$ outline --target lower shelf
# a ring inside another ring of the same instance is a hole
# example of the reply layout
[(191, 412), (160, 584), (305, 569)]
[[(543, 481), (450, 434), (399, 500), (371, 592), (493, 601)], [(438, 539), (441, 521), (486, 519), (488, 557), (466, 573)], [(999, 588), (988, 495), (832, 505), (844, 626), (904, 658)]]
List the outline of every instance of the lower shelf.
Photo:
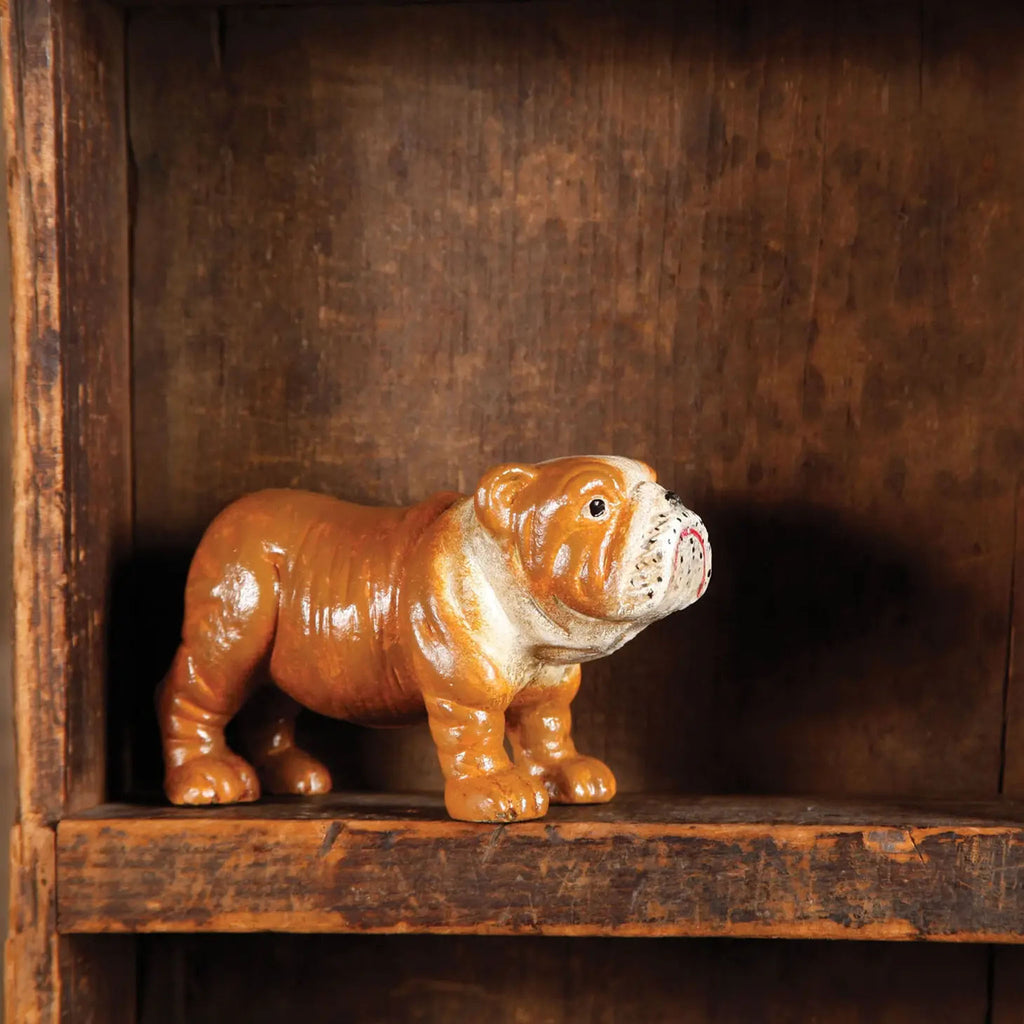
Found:
[(555, 808), (539, 822), (494, 826), (451, 822), (436, 797), (333, 794), (328, 797), (207, 809), (106, 805), (60, 822), (57, 837), (58, 929), (63, 932), (267, 931), (763, 937), (1024, 942), (1024, 805), (866, 804), (784, 798), (709, 798), (622, 796), (604, 807)]

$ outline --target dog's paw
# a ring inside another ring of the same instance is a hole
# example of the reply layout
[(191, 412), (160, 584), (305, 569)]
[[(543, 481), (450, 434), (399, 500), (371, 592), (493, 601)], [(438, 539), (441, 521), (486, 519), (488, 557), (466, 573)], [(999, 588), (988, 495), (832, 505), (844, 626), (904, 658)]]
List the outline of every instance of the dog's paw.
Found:
[(268, 792), (278, 794), (294, 794), (307, 795), (327, 793), (331, 790), (332, 782), (328, 769), (319, 761), (300, 749), (293, 747), (270, 754), (259, 764), (259, 775), (264, 788)]
[(513, 768), (469, 778), (449, 779), (445, 789), (445, 804), (451, 817), (459, 820), (483, 822), (506, 822), (530, 820), (542, 817), (548, 809), (548, 794), (539, 781)]
[(198, 805), (218, 803), (250, 802), (259, 798), (260, 788), (255, 771), (249, 763), (237, 755), (227, 751), (220, 754), (199, 755), (171, 768), (166, 772), (164, 786), (166, 795), (172, 803), (182, 805)]
[(562, 804), (583, 804), (608, 802), (614, 797), (616, 790), (616, 781), (609, 767), (596, 758), (578, 755), (557, 762), (543, 771), (542, 777), (552, 802)]

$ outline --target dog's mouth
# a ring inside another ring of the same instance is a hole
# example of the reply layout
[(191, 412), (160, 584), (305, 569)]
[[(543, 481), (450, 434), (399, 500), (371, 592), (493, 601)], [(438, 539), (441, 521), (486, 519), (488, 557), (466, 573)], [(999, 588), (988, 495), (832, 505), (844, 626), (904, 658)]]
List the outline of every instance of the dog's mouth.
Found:
[(695, 590), (693, 601), (699, 599), (706, 589), (710, 570), (710, 547), (703, 526), (698, 518), (691, 513), (692, 518), (700, 525), (691, 526), (680, 532), (673, 556), (673, 563), (685, 593)]
[(671, 587), (672, 578), (676, 571), (675, 550), (680, 538), (673, 520), (663, 515), (659, 515), (652, 526), (643, 536), (638, 551), (625, 567), (627, 583), (627, 606), (648, 606)]
[(624, 566), (624, 610), (633, 617), (660, 616), (685, 607), (698, 599), (705, 592), (710, 575), (710, 545), (702, 522), (696, 514), (678, 503), (655, 513), (641, 537), (638, 545)]

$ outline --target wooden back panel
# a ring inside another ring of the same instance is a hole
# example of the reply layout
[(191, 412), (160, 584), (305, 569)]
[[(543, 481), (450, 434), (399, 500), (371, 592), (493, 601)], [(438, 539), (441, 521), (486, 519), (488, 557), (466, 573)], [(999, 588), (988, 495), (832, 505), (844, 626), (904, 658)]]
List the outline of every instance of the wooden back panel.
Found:
[(256, 1024), (296, 1018), (315, 1024), (344, 1020), (352, 1022), (413, 1021), (433, 1024), (490, 1019), (502, 1024), (541, 1021), (551, 1024), (626, 1024), (637, 1020), (649, 1024), (749, 1024), (754, 1021), (776, 1024), (899, 1024), (919, 1018), (942, 1024), (1008, 1024), (1015, 1016), (987, 1018), (984, 995), (987, 953), (983, 947), (709, 940), (580, 939), (336, 936), (146, 936), (141, 943), (146, 976), (140, 997), (140, 1024), (213, 1024), (236, 1016)]
[[(1007, 9), (979, 22), (957, 5), (829, 5), (801, 1), (762, 9), (740, 4), (583, 8), (558, 4), (138, 12), (129, 23), (130, 136), (137, 177), (133, 277), (136, 580), (130, 604), (145, 651), (130, 673), (134, 694), (147, 694), (169, 659), (186, 557), (214, 512), (237, 495), (267, 485), (305, 486), (372, 503), (409, 502), (446, 487), (468, 488), (491, 463), (577, 452), (614, 452), (646, 458), (709, 522), (718, 571), (708, 598), (587, 671), (576, 715), (581, 746), (610, 760), (624, 789), (650, 789), (993, 794), (999, 782), (1015, 503), (1024, 447), (1020, 267), (1024, 253), (1024, 149), (1014, 131), (1024, 113), (1024, 53), (1003, 40), (1024, 30), (1024, 16)], [(375, 784), (436, 785), (428, 740), (416, 731), (383, 741), (330, 732)], [(132, 785), (153, 785), (159, 768), (144, 749)], [(128, 718), (135, 736), (149, 708), (139, 696)]]

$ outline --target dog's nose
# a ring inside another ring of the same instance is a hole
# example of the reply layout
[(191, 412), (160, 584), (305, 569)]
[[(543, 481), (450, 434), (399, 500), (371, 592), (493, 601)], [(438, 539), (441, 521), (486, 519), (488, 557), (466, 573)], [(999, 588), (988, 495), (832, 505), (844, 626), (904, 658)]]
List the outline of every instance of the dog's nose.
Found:
[(666, 500), (674, 504), (682, 504), (682, 500), (680, 496), (676, 493), (672, 491), (666, 491), (665, 496)]

